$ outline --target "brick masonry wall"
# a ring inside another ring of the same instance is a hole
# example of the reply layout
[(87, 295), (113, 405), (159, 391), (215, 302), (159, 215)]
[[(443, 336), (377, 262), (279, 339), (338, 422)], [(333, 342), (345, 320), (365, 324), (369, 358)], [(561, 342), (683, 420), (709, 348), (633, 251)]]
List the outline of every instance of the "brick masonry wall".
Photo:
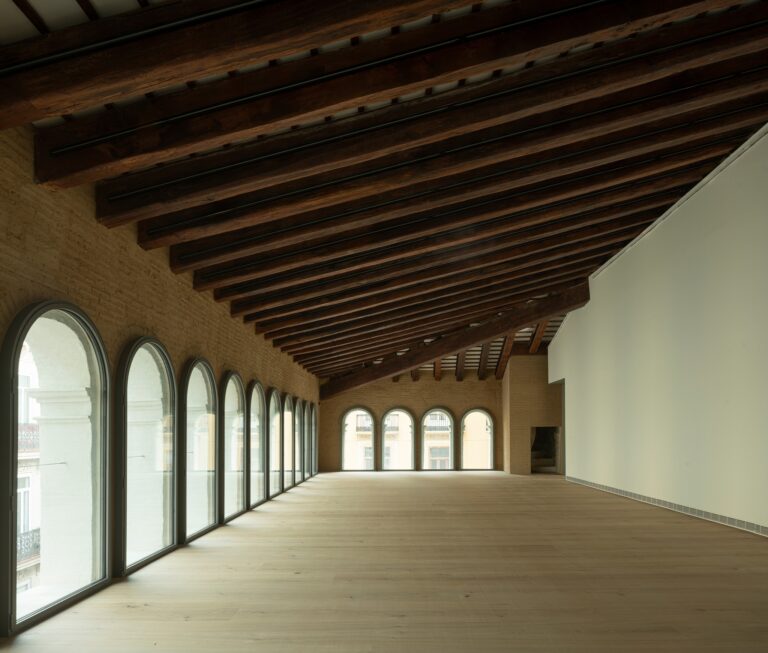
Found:
[(191, 274), (174, 275), (169, 269), (166, 250), (145, 251), (136, 244), (135, 226), (107, 230), (95, 221), (93, 190), (90, 186), (54, 192), (33, 184), (32, 132), (26, 129), (0, 131), (0, 334), (4, 335), (15, 315), (27, 305), (41, 300), (60, 299), (76, 304), (94, 321), (105, 343), (113, 376), (123, 349), (139, 336), (155, 336), (167, 347), (178, 377), (188, 359), (199, 355), (210, 360), (218, 381), (226, 370), (239, 372), (247, 384), (255, 377), (265, 385), (311, 401), (318, 401), (318, 380), (254, 333), (253, 329), (228, 315), (228, 305), (214, 302), (211, 293), (193, 291)]
[(422, 372), (418, 381), (413, 381), (409, 374), (402, 375), (397, 383), (387, 379), (353, 389), (321, 402), (319, 426), (319, 461), (320, 471), (338, 471), (341, 467), (341, 421), (347, 410), (353, 407), (365, 407), (372, 413), (376, 424), (376, 448), (380, 447), (381, 422), (386, 412), (393, 408), (405, 408), (412, 414), (416, 423), (417, 459), (420, 451), (418, 444), (420, 434), (419, 425), (422, 417), (431, 408), (442, 407), (452, 414), (458, 431), (461, 418), (469, 410), (482, 407), (493, 416), (495, 429), (494, 458), (496, 467), (502, 470), (501, 403), (501, 383), (492, 377), (481, 381), (476, 378), (474, 371), (468, 370), (464, 380), (458, 383), (450, 373), (445, 373), (441, 381), (435, 381), (431, 374)]
[(504, 459), (504, 470), (516, 474), (530, 474), (531, 470), (530, 452), (534, 427), (554, 426), (563, 427), (563, 386), (559, 384), (548, 384), (548, 361), (547, 356), (536, 356), (511, 356), (503, 381), (502, 400)]

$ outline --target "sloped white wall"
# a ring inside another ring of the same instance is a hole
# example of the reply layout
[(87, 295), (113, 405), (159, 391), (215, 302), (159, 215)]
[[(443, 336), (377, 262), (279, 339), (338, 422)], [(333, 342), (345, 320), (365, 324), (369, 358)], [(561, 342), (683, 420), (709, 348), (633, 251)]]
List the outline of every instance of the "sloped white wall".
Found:
[(669, 216), (591, 280), (591, 303), (570, 315), (549, 350), (549, 382), (565, 379), (566, 475), (758, 524), (768, 526), (768, 128), (764, 130), (713, 177), (678, 206)]

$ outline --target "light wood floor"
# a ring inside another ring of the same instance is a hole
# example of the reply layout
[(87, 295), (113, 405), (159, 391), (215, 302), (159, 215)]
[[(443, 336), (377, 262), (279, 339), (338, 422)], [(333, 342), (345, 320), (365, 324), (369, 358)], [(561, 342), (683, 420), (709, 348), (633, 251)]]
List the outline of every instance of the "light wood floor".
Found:
[(324, 474), (158, 562), (23, 634), (7, 647), (13, 651), (100, 652), (276, 652), (351, 653), (544, 651), (585, 653), (637, 651), (765, 653), (768, 649), (768, 539), (568, 483), (557, 477), (512, 477), (500, 473)]

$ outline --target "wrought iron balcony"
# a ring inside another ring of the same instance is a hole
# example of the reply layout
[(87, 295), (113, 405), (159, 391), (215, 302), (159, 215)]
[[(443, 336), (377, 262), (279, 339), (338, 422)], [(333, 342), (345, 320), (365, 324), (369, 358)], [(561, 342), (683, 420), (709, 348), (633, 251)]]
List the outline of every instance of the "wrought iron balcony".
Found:
[(23, 562), (40, 555), (40, 528), (19, 533), (17, 536), (17, 564)]

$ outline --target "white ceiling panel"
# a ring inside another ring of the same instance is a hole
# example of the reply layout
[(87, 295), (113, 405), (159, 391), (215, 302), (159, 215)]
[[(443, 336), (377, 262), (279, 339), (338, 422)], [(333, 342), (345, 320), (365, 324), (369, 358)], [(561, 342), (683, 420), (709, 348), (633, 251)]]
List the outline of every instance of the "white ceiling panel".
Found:
[(74, 25), (90, 21), (75, 0), (29, 0), (30, 4), (39, 14), (50, 30), (57, 30)]

